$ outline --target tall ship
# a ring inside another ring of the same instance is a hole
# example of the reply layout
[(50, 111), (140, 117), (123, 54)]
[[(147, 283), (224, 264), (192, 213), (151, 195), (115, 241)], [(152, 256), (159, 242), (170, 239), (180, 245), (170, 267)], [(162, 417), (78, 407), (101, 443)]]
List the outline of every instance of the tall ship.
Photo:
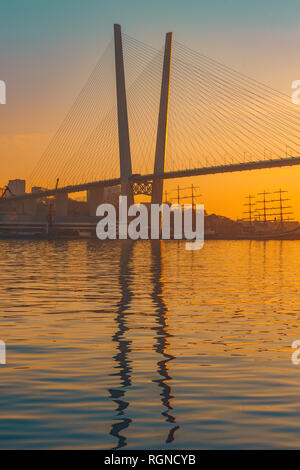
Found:
[(264, 191), (254, 196), (250, 194), (246, 196), (247, 202), (243, 205), (247, 208), (244, 212), (244, 217), (238, 221), (243, 224), (243, 237), (247, 238), (262, 239), (273, 239), (300, 238), (300, 226), (298, 222), (294, 220), (292, 208), (288, 195), (288, 191), (280, 189), (273, 192)]

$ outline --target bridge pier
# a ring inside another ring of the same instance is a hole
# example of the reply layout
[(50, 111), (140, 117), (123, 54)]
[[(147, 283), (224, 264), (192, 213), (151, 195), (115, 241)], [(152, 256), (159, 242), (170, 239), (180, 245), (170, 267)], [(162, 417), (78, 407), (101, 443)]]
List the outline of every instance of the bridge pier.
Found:
[(88, 190), (87, 191), (87, 201), (89, 213), (90, 216), (95, 217), (97, 208), (104, 200), (104, 188), (102, 187), (95, 187)]
[(29, 215), (33, 216), (37, 214), (38, 199), (33, 198), (31, 199), (25, 199), (23, 203), (23, 211), (25, 215)]
[(55, 195), (55, 215), (58, 216), (67, 216), (68, 214), (68, 194), (66, 193), (60, 193)]
[[(19, 215), (23, 215), (24, 213), (24, 203), (21, 199), (21, 201), (17, 201), (9, 202), (7, 203), (8, 210), (11, 211), (15, 212)], [(7, 200), (9, 201), (9, 199)]]

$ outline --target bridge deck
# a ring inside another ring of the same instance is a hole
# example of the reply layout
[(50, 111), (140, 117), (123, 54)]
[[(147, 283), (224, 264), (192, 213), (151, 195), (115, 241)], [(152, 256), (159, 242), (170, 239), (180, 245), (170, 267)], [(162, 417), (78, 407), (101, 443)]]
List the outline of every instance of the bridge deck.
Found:
[[(131, 177), (131, 182), (142, 182), (157, 179), (157, 178), (170, 179), (215, 174), (245, 171), (292, 166), (300, 165), (300, 156), (296, 157), (247, 162), (241, 163), (191, 169), (166, 172), (161, 174), (135, 175)], [(94, 187), (110, 187), (122, 184), (120, 178), (114, 178), (116, 179), (102, 180), (76, 185), (63, 187), (56, 189), (52, 189), (44, 191), (39, 191), (22, 195), (14, 196), (7, 199), (0, 199), (2, 202), (23, 200), (28, 199), (36, 199), (53, 196), (64, 193), (73, 193), (85, 191)]]

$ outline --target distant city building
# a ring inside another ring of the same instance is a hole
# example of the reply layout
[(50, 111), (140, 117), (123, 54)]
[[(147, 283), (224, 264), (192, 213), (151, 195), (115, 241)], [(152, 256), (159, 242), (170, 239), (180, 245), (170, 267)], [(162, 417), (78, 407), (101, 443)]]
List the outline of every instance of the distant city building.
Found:
[(15, 195), (15, 196), (24, 194), (26, 191), (26, 181), (24, 180), (17, 179), (15, 180), (10, 180), (7, 185), (9, 190), (8, 190), (6, 194), (8, 198), (9, 197), (13, 195)]

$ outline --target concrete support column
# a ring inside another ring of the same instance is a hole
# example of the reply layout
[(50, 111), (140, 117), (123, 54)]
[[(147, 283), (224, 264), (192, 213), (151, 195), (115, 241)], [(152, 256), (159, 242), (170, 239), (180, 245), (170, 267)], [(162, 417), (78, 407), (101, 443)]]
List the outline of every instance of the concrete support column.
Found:
[(66, 193), (57, 193), (55, 197), (55, 215), (58, 216), (67, 216), (68, 214), (68, 194)]
[(23, 215), (24, 213), (24, 203), (21, 199), (21, 201), (17, 201), (13, 202), (10, 206), (10, 210), (12, 209), (14, 211), (19, 215)]
[(88, 190), (87, 191), (87, 201), (88, 205), (89, 213), (90, 216), (95, 217), (97, 208), (100, 204), (104, 202), (104, 188), (102, 187), (95, 187)]
[(24, 213), (25, 215), (29, 215), (33, 216), (37, 214), (37, 211), (38, 199), (33, 199), (33, 198), (31, 199), (25, 199), (23, 203)]

